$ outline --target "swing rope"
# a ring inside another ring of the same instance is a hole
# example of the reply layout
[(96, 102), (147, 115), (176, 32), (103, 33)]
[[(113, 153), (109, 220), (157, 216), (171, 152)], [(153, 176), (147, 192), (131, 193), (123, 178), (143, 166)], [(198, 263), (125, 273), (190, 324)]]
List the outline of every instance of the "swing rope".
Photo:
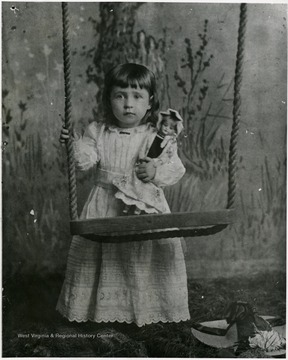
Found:
[(233, 117), (232, 128), (231, 132), (229, 153), (228, 174), (228, 191), (227, 208), (229, 209), (233, 207), (235, 200), (236, 193), (236, 189), (237, 153), (237, 144), (239, 131), (240, 119), (240, 113), (241, 99), (240, 90), (242, 81), (242, 77), (244, 61), (243, 62), (244, 57), (246, 24), (247, 22), (247, 4), (240, 4), (240, 17), (238, 35), (238, 45), (236, 59), (236, 63), (234, 83), (234, 90), (233, 113)]
[[(235, 202), (236, 190), (237, 152), (237, 145), (240, 121), (240, 108), (241, 102), (240, 89), (242, 80), (245, 36), (247, 17), (247, 4), (240, 4), (240, 14), (234, 85), (233, 117), (229, 149), (228, 176), (227, 210), (214, 212), (192, 213), (180, 213), (151, 215), (131, 216), (120, 217), (120, 223), (117, 218), (104, 218), (98, 219), (78, 220), (77, 207), (77, 198), (76, 177), (74, 159), (74, 151), (71, 136), (66, 144), (68, 164), (69, 198), (70, 217), (72, 221), (70, 223), (71, 233), (80, 235), (85, 238), (93, 241), (108, 242), (122, 242), (135, 241), (135, 235), (137, 235), (137, 241), (150, 240), (171, 237), (182, 237), (205, 236), (214, 234), (221, 231), (226, 228), (228, 224), (232, 222), (234, 214), (233, 206)], [(68, 33), (69, 29), (68, 12), (68, 4), (63, 1), (62, 6), (63, 36), (64, 74), (65, 94), (65, 126), (71, 134), (72, 129), (71, 114), (70, 57), (70, 51)], [(124, 229), (129, 225), (129, 230), (124, 230), (125, 234), (119, 233), (119, 226)], [(171, 230), (171, 225), (176, 228)]]
[[(64, 115), (65, 127), (69, 130), (69, 134), (73, 133), (72, 132), (72, 128), (71, 111), (72, 107), (71, 100), (71, 84), (70, 77), (71, 71), (70, 48), (68, 32), (69, 32), (68, 4), (63, 2), (62, 5), (62, 13), (63, 35), (63, 50), (64, 72), (64, 80), (65, 102), (65, 117)], [(71, 135), (66, 143), (68, 170), (69, 196), (69, 204), (70, 216), (71, 220), (77, 220), (78, 216), (77, 209), (77, 198), (76, 175), (74, 157), (73, 141)]]

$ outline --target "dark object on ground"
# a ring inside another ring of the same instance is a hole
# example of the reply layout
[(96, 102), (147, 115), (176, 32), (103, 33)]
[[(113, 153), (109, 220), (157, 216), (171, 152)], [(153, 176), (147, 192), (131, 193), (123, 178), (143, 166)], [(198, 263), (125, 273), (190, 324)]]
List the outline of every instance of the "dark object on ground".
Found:
[(192, 334), (200, 341), (210, 346), (218, 348), (230, 348), (229, 351), (235, 348), (235, 354), (238, 355), (251, 350), (260, 349), (265, 354), (269, 354), (270, 357), (275, 356), (284, 355), (286, 347), (286, 331), (285, 320), (279, 317), (259, 316), (254, 308), (246, 301), (234, 301), (229, 306), (224, 315), (225, 320), (217, 320), (208, 322), (192, 324)]

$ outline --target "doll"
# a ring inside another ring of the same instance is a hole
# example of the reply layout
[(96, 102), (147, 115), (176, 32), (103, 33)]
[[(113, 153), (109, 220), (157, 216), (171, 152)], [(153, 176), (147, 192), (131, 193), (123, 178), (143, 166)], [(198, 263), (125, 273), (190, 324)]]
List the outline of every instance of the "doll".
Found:
[(115, 195), (117, 199), (121, 199), (125, 204), (123, 212), (126, 214), (155, 213), (161, 213), (165, 212), (168, 205), (161, 187), (157, 178), (157, 167), (164, 166), (170, 162), (173, 155), (177, 150), (177, 144), (176, 139), (183, 128), (183, 121), (180, 115), (176, 110), (169, 109), (166, 111), (160, 112), (158, 121), (154, 132), (147, 139), (144, 145), (140, 151), (138, 164), (152, 161), (155, 168), (155, 174), (153, 178), (145, 182), (145, 178), (141, 180), (134, 174), (130, 177), (123, 177), (115, 179), (114, 184), (118, 190)]

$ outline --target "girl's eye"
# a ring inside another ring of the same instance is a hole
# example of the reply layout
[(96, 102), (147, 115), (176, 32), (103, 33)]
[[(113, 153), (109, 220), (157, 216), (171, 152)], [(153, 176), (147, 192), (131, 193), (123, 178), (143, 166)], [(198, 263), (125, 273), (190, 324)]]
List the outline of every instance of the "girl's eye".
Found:
[(117, 99), (122, 99), (123, 97), (123, 95), (121, 94), (116, 94), (115, 97)]
[(134, 95), (135, 99), (137, 99), (141, 98), (141, 95), (140, 94), (136, 94)]

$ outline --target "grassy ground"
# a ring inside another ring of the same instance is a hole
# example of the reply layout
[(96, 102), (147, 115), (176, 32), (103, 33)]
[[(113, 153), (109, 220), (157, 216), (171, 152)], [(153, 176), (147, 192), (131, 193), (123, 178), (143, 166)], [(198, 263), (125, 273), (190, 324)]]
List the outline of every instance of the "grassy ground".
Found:
[[(63, 280), (62, 276), (57, 275), (49, 276), (20, 276), (4, 281), (3, 314), (3, 357), (135, 357), (204, 357), (208, 358), (225, 357), (225, 353), (218, 350), (204, 345), (196, 340), (191, 333), (191, 325), (190, 321), (177, 324), (163, 324), (159, 323), (138, 328), (134, 325), (118, 324), (71, 323), (60, 316), (55, 310), (56, 303)], [(252, 279), (248, 276), (226, 279), (219, 278), (209, 280), (205, 279), (189, 280), (188, 284), (189, 294), (189, 308), (193, 321), (202, 321), (220, 319), (227, 303), (234, 300), (245, 300), (256, 306), (259, 314), (268, 315), (278, 315), (285, 318), (286, 300), (286, 279), (285, 274), (277, 272), (254, 275)], [(63, 338), (55, 337), (57, 333), (72, 336), (69, 338)], [(254, 352), (251, 357), (263, 357), (263, 353)], [(32, 333), (47, 336), (42, 338), (32, 337)], [(29, 338), (21, 338), (18, 334), (29, 334)], [(84, 336), (97, 335), (93, 340)]]

